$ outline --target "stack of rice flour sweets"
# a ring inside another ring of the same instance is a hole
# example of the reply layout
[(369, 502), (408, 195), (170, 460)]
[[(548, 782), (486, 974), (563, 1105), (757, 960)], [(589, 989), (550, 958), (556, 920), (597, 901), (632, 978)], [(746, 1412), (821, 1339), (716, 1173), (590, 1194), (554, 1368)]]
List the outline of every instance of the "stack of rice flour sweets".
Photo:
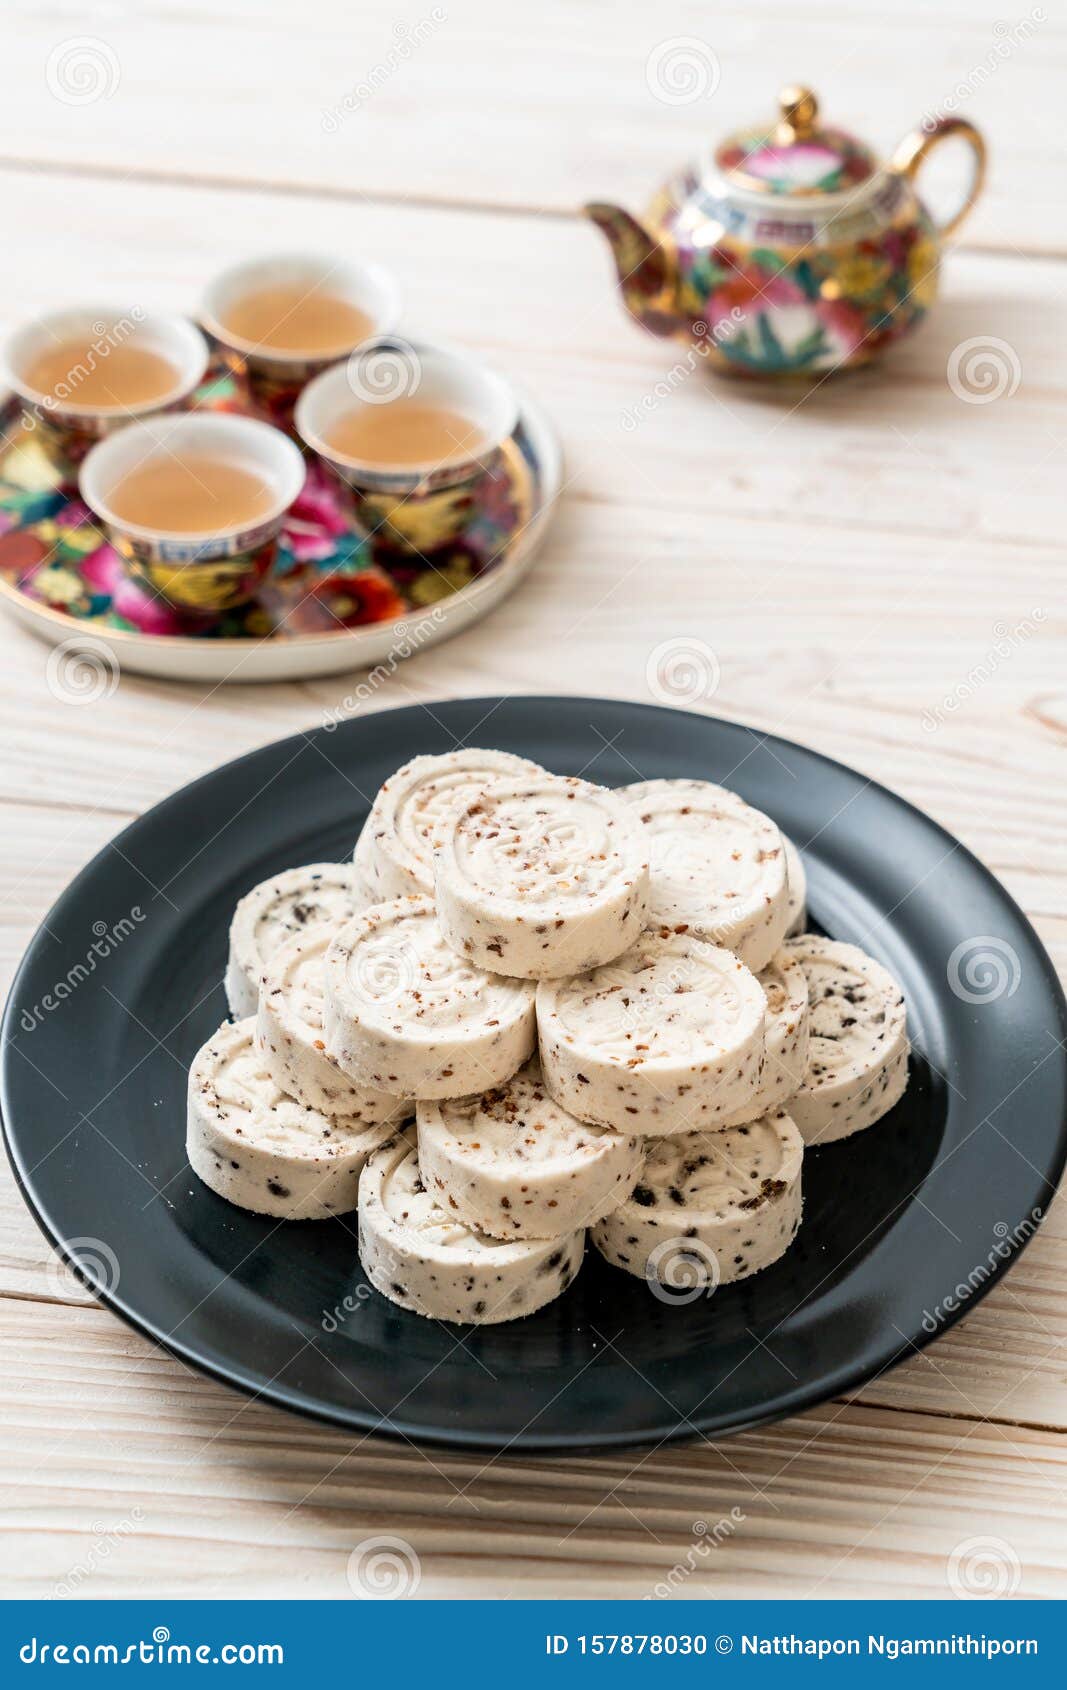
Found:
[(359, 1258), (373, 1287), (402, 1307), (437, 1320), (488, 1324), (527, 1315), (563, 1292), (580, 1269), (588, 1235), (610, 1264), (665, 1288), (730, 1282), (764, 1269), (789, 1247), (801, 1222), (803, 1150), (872, 1127), (903, 1094), (909, 1050), (902, 992), (883, 967), (854, 946), (806, 934), (801, 858), (770, 819), (721, 786), (695, 780), (654, 780), (611, 791), (500, 752), (467, 749), (412, 760), (381, 788), (350, 863), (292, 868), (246, 894), (233, 917), (226, 991), (234, 1017), (198, 1053), (189, 1076), (188, 1153), (193, 1170), (222, 1198), (261, 1214), (301, 1221), (358, 1212)]

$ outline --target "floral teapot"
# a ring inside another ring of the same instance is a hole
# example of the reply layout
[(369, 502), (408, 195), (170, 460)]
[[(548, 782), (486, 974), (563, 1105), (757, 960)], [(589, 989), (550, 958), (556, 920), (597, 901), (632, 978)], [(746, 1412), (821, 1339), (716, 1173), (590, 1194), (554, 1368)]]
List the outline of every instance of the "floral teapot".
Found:
[[(808, 89), (783, 89), (777, 123), (729, 137), (702, 167), (689, 169), (666, 183), (652, 204), (646, 225), (611, 204), (592, 203), (584, 209), (611, 244), (625, 305), (636, 320), (653, 334), (699, 343), (716, 370), (759, 376), (815, 376), (864, 363), (919, 323), (937, 293), (941, 241), (971, 209), (984, 179), (985, 147), (979, 132), (962, 118), (936, 117), (905, 138), (887, 165), (847, 132), (820, 124), (816, 98)], [(974, 152), (974, 169), (965, 201), (949, 222), (937, 225), (918, 196), (914, 179), (933, 146), (951, 134), (964, 137)]]

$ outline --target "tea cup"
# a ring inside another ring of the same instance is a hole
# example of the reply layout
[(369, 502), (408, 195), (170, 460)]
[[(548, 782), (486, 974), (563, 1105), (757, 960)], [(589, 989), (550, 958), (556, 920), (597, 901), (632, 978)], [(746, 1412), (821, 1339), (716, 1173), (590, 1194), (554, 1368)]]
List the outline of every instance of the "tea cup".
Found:
[[(363, 341), (393, 330), (400, 316), (400, 299), (394, 279), (385, 268), (375, 263), (343, 260), (315, 254), (281, 254), (248, 260), (225, 269), (210, 282), (203, 297), (199, 318), (227, 366), (245, 383), (252, 401), (279, 426), (291, 428), (293, 407), (304, 385)], [(230, 317), (243, 303), (263, 290), (301, 288), (309, 294), (326, 289), (360, 314), (366, 327), (340, 334), (337, 343), (311, 351), (296, 344), (287, 347), (279, 343), (284, 318), (270, 345), (237, 331)]]
[[(305, 388), (295, 410), (296, 433), (304, 444), (326, 462), (351, 490), (356, 523), (361, 531), (401, 551), (425, 553), (455, 538), (470, 520), (475, 507), (474, 491), (481, 478), (498, 470), (518, 419), (518, 402), (505, 379), (462, 352), (435, 345), (412, 345), (398, 339), (385, 338), (356, 350), (347, 362), (327, 370)], [(331, 443), (331, 430), (357, 409), (382, 416), (386, 407), (416, 395), (422, 404), (458, 414), (470, 424), (477, 446), (412, 464), (353, 456)]]
[[(72, 307), (47, 313), (17, 328), (0, 347), (0, 381), (10, 387), (22, 401), (24, 429), (37, 432), (48, 451), (65, 468), (79, 464), (98, 440), (136, 420), (181, 408), (204, 379), (209, 360), (209, 348), (199, 328), (183, 317), (131, 309)], [(157, 354), (173, 368), (174, 382), (157, 396), (133, 403), (90, 403), (78, 397), (79, 388), (119, 346), (133, 346)], [(49, 393), (34, 383), (32, 372), (43, 356), (68, 342), (84, 342), (86, 351)]]
[[(133, 577), (178, 609), (210, 614), (246, 602), (271, 568), (283, 519), (304, 485), (305, 465), (299, 449), (282, 433), (268, 424), (236, 415), (204, 412), (132, 425), (97, 444), (84, 460), (79, 479), (81, 498), (102, 524)], [(183, 456), (216, 457), (254, 474), (269, 489), (269, 505), (253, 519), (223, 525), (210, 532), (181, 532), (172, 527), (130, 521), (115, 508), (115, 496), (126, 477), (156, 460), (179, 459)]]

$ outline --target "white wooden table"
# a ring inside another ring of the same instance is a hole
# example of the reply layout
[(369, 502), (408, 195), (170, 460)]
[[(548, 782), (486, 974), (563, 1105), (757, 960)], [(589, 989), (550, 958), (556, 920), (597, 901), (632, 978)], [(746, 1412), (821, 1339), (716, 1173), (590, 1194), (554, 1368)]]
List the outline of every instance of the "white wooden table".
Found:
[[(37, 7), (27, 1), (6, 17), (0, 84), (0, 165), (8, 262), (0, 267), (0, 316), (6, 325), (52, 301), (116, 297), (188, 309), (207, 273), (233, 256), (278, 245), (374, 253), (399, 273), (412, 327), (477, 347), (541, 396), (563, 433), (569, 485), (549, 547), (531, 576), (489, 623), (404, 665), (368, 708), (481, 691), (575, 691), (647, 699), (646, 659), (660, 641), (695, 632), (721, 660), (714, 710), (809, 743), (895, 787), (954, 831), (1005, 880), (1060, 963), (1067, 962), (1067, 648), (1063, 549), (1067, 398), (1067, 151), (1059, 111), (1067, 44), (1062, 10), (1049, 4), (1007, 35), (999, 0), (836, 6), (821, 0), (726, 0), (725, 6), (448, 1), (439, 8), (249, 0)], [(1009, 1279), (942, 1340), (855, 1396), (720, 1446), (548, 1461), (465, 1458), (341, 1434), (246, 1400), (181, 1367), (97, 1306), (77, 1304), (4, 1172), (0, 1245), (3, 1594), (344, 1596), (351, 1548), (381, 1531), (403, 1536), (421, 1558), (423, 1595), (643, 1595), (687, 1556), (697, 1520), (745, 1517), (679, 1587), (679, 1595), (947, 1594), (951, 1554), (989, 1536), (1006, 1543), (1024, 1596), (1067, 1589), (1067, 1220), (1061, 1203)], [(667, 169), (716, 134), (768, 111), (779, 81), (813, 82), (827, 112), (884, 147), (947, 99), (986, 128), (993, 152), (990, 190), (950, 260), (938, 314), (883, 370), (785, 399), (686, 381), (629, 433), (621, 423), (673, 360), (620, 316), (600, 241), (573, 208), (591, 194), (639, 205)], [(5, 974), (72, 873), (135, 814), (219, 761), (319, 720), (354, 679), (247, 689), (186, 688), (125, 677), (114, 695), (78, 707), (48, 691), (42, 646), (0, 623), (0, 916)], [(672, 107), (649, 94), (644, 65), (658, 42), (702, 38), (722, 67), (715, 95)], [(952, 349), (978, 335), (1006, 343), (1022, 374), (1017, 390), (992, 403), (961, 403), (945, 381)], [(997, 644), (1040, 610), (1034, 632)], [(70, 68), (87, 62), (93, 99)]]

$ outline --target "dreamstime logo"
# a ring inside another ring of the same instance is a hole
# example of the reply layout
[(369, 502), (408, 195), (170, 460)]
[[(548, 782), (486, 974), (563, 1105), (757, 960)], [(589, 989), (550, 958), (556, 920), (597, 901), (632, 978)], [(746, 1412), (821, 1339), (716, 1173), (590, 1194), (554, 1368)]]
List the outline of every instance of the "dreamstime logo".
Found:
[(694, 319), (691, 326), (693, 342), (683, 359), (678, 360), (635, 404), (627, 406), (621, 414), (620, 425), (627, 432), (632, 432), (667, 399), (685, 383), (694, 372), (706, 366), (708, 348), (730, 339), (733, 333), (745, 322), (744, 308), (735, 305), (730, 312), (712, 327), (702, 318)]
[(326, 732), (334, 732), (344, 719), (354, 713), (374, 695), (396, 671), (400, 663), (420, 649), (446, 620), (446, 611), (444, 605), (435, 605), (431, 611), (410, 628), (405, 627), (397, 636), (386, 657), (374, 667), (352, 693), (346, 694), (339, 705), (325, 714), (322, 725)]
[(74, 1596), (84, 1582), (106, 1562), (123, 1539), (134, 1534), (144, 1519), (143, 1509), (136, 1505), (126, 1517), (110, 1526), (101, 1521), (93, 1521), (91, 1528), (93, 1540), (83, 1558), (69, 1569), (64, 1578), (53, 1587), (53, 1595), (58, 1598)]
[(421, 1563), (412, 1545), (399, 1536), (381, 1535), (364, 1540), (355, 1547), (348, 1558), (346, 1576), (349, 1587), (355, 1597), (390, 1600), (414, 1597), (421, 1581)]
[(419, 976), (420, 962), (414, 946), (404, 940), (382, 935), (378, 943), (371, 942), (360, 947), (355, 957), (353, 972), (354, 985), (360, 995), (378, 1004), (388, 1004), (394, 1002), (405, 992), (415, 987)]
[(347, 383), (358, 399), (374, 404), (385, 403), (412, 396), (419, 388), (422, 374), (420, 361), (414, 347), (402, 340), (391, 339), (358, 346), (349, 357), (347, 365)]
[(961, 1281), (942, 1297), (932, 1310), (924, 1310), (921, 1323), (924, 1332), (932, 1336), (973, 1296), (977, 1294), (1003, 1264), (1033, 1236), (1043, 1219), (1043, 1211), (1039, 1206), (1013, 1228), (1003, 1221), (996, 1222), (992, 1228), (995, 1241), (988, 1253), (985, 1261), (975, 1265), (965, 1280)]
[(991, 935), (978, 935), (961, 941), (953, 950), (947, 962), (947, 981), (954, 995), (962, 1001), (972, 1004), (986, 1004), (1015, 994), (1021, 981), (1021, 964), (1017, 953), (1007, 941)]
[(1047, 618), (1046, 609), (1036, 606), (1030, 614), (1011, 626), (1002, 621), (995, 622), (992, 629), (993, 641), (981, 660), (972, 666), (965, 676), (950, 692), (945, 694), (937, 706), (925, 709), (921, 718), (923, 732), (934, 733), (943, 725), (946, 717), (956, 712), (994, 676), (1003, 664), (1033, 637)]
[(710, 699), (717, 691), (721, 678), (721, 668), (716, 653), (704, 642), (694, 637), (684, 636), (665, 641), (656, 646), (649, 656), (646, 667), (646, 682), (652, 695), (662, 704), (691, 704)]
[(1015, 394), (1019, 387), (1022, 375), (1021, 363), (1015, 350), (1004, 340), (991, 336), (976, 336), (959, 343), (950, 354), (947, 365), (948, 384), (953, 394), (967, 404), (984, 405)]
[(62, 642), (51, 650), (46, 665), (46, 683), (54, 698), (65, 704), (91, 704), (113, 695), (119, 684), (120, 668), (117, 660), (108, 646), (87, 636)]
[(929, 134), (937, 131), (945, 115), (955, 112), (972, 97), (984, 89), (1001, 64), (1012, 57), (1019, 47), (1029, 42), (1035, 32), (1035, 27), (1047, 22), (1047, 13), (1043, 7), (1035, 6), (1026, 17), (1013, 23), (998, 19), (993, 26), (993, 44), (983, 60), (971, 67), (967, 74), (940, 100), (938, 109), (923, 115), (922, 128)]
[(349, 90), (335, 106), (323, 109), (321, 113), (321, 125), (325, 133), (336, 134), (346, 118), (362, 109), (381, 89), (422, 44), (448, 17), (444, 8), (434, 6), (427, 17), (420, 18), (413, 27), (399, 21), (394, 26), (394, 42), (381, 60), (373, 65), (364, 77)]
[(44, 1020), (70, 998), (80, 985), (94, 974), (99, 963), (107, 959), (112, 953), (146, 918), (141, 906), (135, 904), (128, 914), (111, 925), (99, 918), (92, 925), (93, 938), (83, 957), (72, 965), (61, 979), (55, 981), (49, 991), (35, 1004), (22, 1010), (19, 1019), (22, 1030), (28, 1034), (33, 1032)]
[(718, 1258), (713, 1249), (698, 1238), (672, 1238), (662, 1240), (650, 1252), (646, 1262), (645, 1277), (650, 1290), (659, 1301), (667, 1304), (684, 1305), (713, 1294), (720, 1282), (720, 1268)]
[(321, 1329), (330, 1335), (336, 1333), (351, 1314), (356, 1312), (373, 1295), (370, 1286), (364, 1284), (356, 1287), (354, 1292), (346, 1294), (332, 1310), (323, 1312), (320, 1321)]
[(120, 1276), (119, 1261), (110, 1246), (96, 1238), (80, 1237), (70, 1240), (66, 1247), (70, 1259), (66, 1260), (53, 1252), (46, 1267), (46, 1283), (49, 1294), (55, 1301), (67, 1303), (92, 1304), (99, 1296), (116, 1291)]
[(1011, 1544), (996, 1536), (979, 1536), (963, 1540), (952, 1550), (947, 1565), (947, 1581), (955, 1596), (962, 1599), (1002, 1598), (1014, 1595), (1021, 1583), (1022, 1571), (1019, 1557)]
[(704, 1519), (698, 1519), (693, 1523), (691, 1543), (683, 1561), (676, 1563), (646, 1596), (646, 1600), (667, 1599), (685, 1582), (705, 1559), (723, 1542), (728, 1540), (748, 1516), (736, 1505), (730, 1512), (711, 1525)]
[(646, 61), (645, 76), (648, 89), (660, 103), (675, 106), (686, 105), (714, 94), (720, 83), (721, 67), (718, 57), (706, 42), (694, 37), (674, 37), (662, 41), (653, 48)]
[(73, 106), (83, 106), (112, 98), (120, 83), (120, 66), (117, 56), (109, 44), (96, 37), (83, 36), (67, 39), (53, 48), (47, 61), (46, 80), (49, 91), (60, 102)]

